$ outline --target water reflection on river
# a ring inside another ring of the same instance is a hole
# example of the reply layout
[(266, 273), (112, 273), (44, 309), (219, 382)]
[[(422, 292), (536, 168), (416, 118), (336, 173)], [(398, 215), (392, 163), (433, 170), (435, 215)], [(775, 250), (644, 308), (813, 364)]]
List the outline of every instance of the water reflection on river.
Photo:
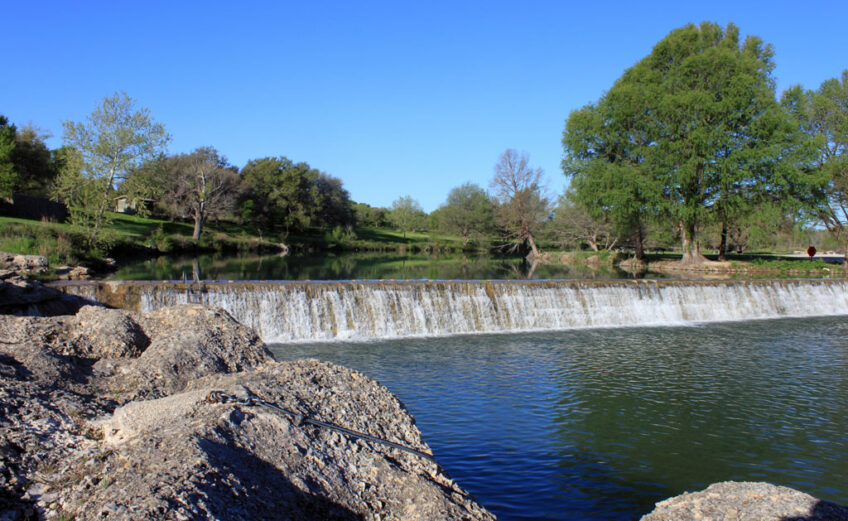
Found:
[(537, 334), (485, 335), (362, 343), (277, 345), (272, 348), (279, 359), (314, 357), (356, 368), (388, 385), (414, 414), (425, 437), (448, 472), (504, 521), (522, 519), (639, 519), (658, 500), (722, 480), (768, 481), (797, 488), (822, 498), (848, 504), (848, 322), (844, 316), (716, 324), (694, 327), (589, 330)]
[(312, 256), (246, 255), (242, 256), (222, 255), (206, 255), (195, 257), (171, 257), (165, 256), (137, 261), (123, 260), (118, 264), (122, 267), (110, 278), (121, 280), (337, 280), (364, 279), (445, 279), (460, 280), (483, 279), (612, 279), (640, 277), (661, 277), (655, 274), (629, 274), (612, 266), (567, 266), (560, 264), (541, 264), (534, 266), (523, 258), (481, 255), (408, 255), (373, 253), (349, 253)]

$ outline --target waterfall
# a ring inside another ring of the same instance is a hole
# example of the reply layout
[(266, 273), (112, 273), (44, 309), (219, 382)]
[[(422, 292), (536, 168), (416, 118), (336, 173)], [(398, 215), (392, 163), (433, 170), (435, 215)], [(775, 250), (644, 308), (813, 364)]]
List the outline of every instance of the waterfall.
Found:
[(147, 311), (174, 304), (194, 302), (223, 307), (240, 321), (254, 328), (266, 342), (333, 340), (353, 340), (480, 333), (513, 332), (632, 326), (678, 325), (703, 322), (848, 314), (848, 282), (840, 280), (749, 280), (713, 282), (643, 281), (580, 282), (572, 281), (356, 281), (334, 282), (213, 282), (189, 284), (169, 283), (128, 283), (120, 291), (111, 283), (112, 306), (116, 294), (132, 301), (129, 307)]

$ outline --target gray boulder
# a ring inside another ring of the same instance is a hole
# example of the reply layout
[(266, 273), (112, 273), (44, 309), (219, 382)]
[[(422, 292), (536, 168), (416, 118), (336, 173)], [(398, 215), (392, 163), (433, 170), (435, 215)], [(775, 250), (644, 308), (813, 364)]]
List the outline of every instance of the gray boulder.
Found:
[[(0, 316), (0, 433), (0, 519), (142, 519), (370, 519), (494, 519), (430, 459), (299, 421), (304, 415), (429, 453), (410, 414), (385, 387), (357, 372), (313, 360), (277, 364), (257, 336), (221, 309), (184, 305), (145, 314), (94, 307), (83, 308), (78, 315), (48, 318)], [(295, 412), (293, 416), (257, 404), (208, 403), (211, 391), (257, 397)]]
[(274, 363), (252, 372), (210, 376), (191, 383), (188, 391), (159, 399), (130, 402), (99, 423), (109, 456), (82, 461), (75, 472), (92, 478), (62, 491), (57, 499), (65, 515), (77, 519), (153, 520), (165, 517), (176, 519), (282, 520), (321, 519), (388, 519), (419, 520), (442, 519), (494, 520), (493, 516), (464, 492), (436, 463), (419, 456), (310, 425), (266, 407), (206, 402), (207, 395), (216, 390), (239, 396), (253, 395), (299, 413), (429, 453), (411, 416), (386, 388), (357, 372), (311, 359), (290, 363)]
[(139, 357), (106, 370), (106, 364), (100, 364), (99, 369), (112, 373), (109, 386), (127, 391), (127, 398), (155, 398), (181, 391), (190, 382), (206, 375), (244, 371), (274, 361), (271, 353), (253, 330), (239, 323), (223, 309), (196, 305), (178, 305), (135, 316), (145, 333), (151, 340), (149, 345)]
[(789, 488), (762, 482), (729, 482), (715, 483), (703, 491), (683, 494), (658, 503), (654, 511), (642, 517), (641, 521), (704, 521), (709, 519), (716, 520), (753, 521), (848, 521), (848, 508), (818, 499), (802, 492)]

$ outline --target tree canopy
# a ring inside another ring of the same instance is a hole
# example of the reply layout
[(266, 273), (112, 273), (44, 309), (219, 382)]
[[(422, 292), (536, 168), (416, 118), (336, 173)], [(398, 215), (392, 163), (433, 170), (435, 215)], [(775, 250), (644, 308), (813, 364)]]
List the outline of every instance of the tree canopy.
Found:
[(513, 149), (507, 149), (500, 157), (494, 168), (494, 176), (490, 184), (498, 204), (495, 213), (497, 222), (504, 234), (504, 238), (512, 244), (510, 250), (515, 251), (527, 241), (531, 250), (530, 255), (535, 258), (539, 256), (539, 251), (534, 237), (542, 224), (549, 218), (549, 202), (542, 192), (541, 182), (543, 171), (539, 168), (530, 167), (528, 154), (518, 152)]
[(405, 239), (408, 231), (412, 231), (424, 227), (426, 220), (426, 215), (418, 202), (409, 195), (400, 197), (393, 202), (388, 214), (388, 220), (394, 227), (402, 231)]
[(480, 237), (484, 236), (494, 229), (494, 206), (486, 191), (474, 183), (466, 183), (458, 187), (453, 188), (449, 193), (445, 204), (440, 207), (438, 216), (442, 227), (446, 232), (459, 234), (463, 241), (463, 245), (467, 246), (470, 239), (475, 236)]
[(4, 116), (0, 114), (0, 198), (11, 198), (12, 194), (18, 182), (18, 175), (13, 162), (13, 157), (16, 141), (16, 127), (9, 123), (8, 119)]
[(726, 29), (708, 22), (676, 29), (654, 47), (651, 54), (626, 71), (598, 103), (571, 114), (562, 140), (567, 156), (563, 164), (566, 175), (572, 177), (578, 200), (596, 217), (605, 212), (620, 224), (638, 225), (645, 218), (662, 218), (676, 222), (681, 235), (684, 262), (701, 262), (699, 233), (705, 224), (720, 223), (726, 235), (727, 224), (753, 210), (762, 201), (815, 185), (815, 179), (804, 177), (797, 167), (803, 148), (791, 116), (777, 103), (774, 90), (772, 48), (754, 35), (741, 40), (738, 28), (730, 23)]
[(148, 108), (136, 108), (136, 102), (125, 93), (115, 93), (112, 97), (107, 96), (84, 122), (63, 121), (65, 144), (78, 150), (84, 169), (79, 182), (93, 182), (99, 185), (100, 196), (95, 207), (88, 210), (95, 212), (90, 232), (89, 243), (94, 242), (106, 211), (111, 205), (111, 195), (119, 182), (143, 162), (160, 154), (171, 139), (162, 125), (153, 121)]
[(815, 214), (828, 229), (848, 240), (848, 70), (844, 70), (840, 78), (834, 78), (824, 81), (818, 89), (805, 91), (799, 86), (789, 89), (782, 98), (783, 105), (795, 116), (802, 131), (809, 137), (812, 153), (802, 169), (808, 171), (812, 177), (817, 174), (822, 177), (822, 189), (820, 193), (809, 191), (807, 197), (812, 196), (817, 204)]
[(250, 160), (242, 169), (241, 176), (253, 189), (260, 202), (257, 216), (273, 228), (282, 229), (287, 233), (302, 231), (313, 225), (328, 227), (352, 225), (354, 221), (353, 204), (348, 193), (339, 179), (311, 167), (305, 162), (295, 163), (286, 157), (280, 156)]

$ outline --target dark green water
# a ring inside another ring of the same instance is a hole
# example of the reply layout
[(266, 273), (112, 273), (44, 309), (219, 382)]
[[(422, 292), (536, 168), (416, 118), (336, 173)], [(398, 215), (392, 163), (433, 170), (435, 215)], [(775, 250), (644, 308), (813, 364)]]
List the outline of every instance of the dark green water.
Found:
[(281, 257), (277, 255), (263, 256), (249, 255), (241, 256), (207, 255), (195, 257), (162, 257), (139, 260), (122, 259), (119, 263), (120, 269), (109, 278), (119, 280), (179, 280), (183, 279), (216, 280), (340, 280), (363, 279), (441, 279), (459, 280), (482, 279), (608, 279), (629, 278), (633, 276), (611, 266), (604, 266), (593, 269), (583, 266), (541, 265), (534, 268), (521, 258), (492, 256), (368, 254), (349, 253), (336, 255), (306, 256), (302, 255)]
[(796, 488), (824, 499), (848, 505), (848, 317), (726, 323), (692, 327), (585, 330), (554, 333), (468, 336), (376, 342), (278, 345), (272, 347), (278, 359), (320, 358), (358, 369), (389, 387), (413, 413), (424, 436), (447, 471), (503, 521), (523, 519), (636, 519), (651, 510), (656, 501), (725, 480), (767, 481)]

